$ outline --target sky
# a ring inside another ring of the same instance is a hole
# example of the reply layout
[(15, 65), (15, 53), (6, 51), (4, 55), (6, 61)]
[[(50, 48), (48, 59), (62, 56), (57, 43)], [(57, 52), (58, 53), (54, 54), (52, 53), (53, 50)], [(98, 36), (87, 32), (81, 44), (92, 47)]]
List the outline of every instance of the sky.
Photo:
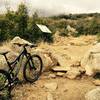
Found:
[(99, 12), (100, 14), (100, 0), (0, 0), (0, 13), (2, 13), (6, 12), (6, 9), (4, 8), (9, 7), (13, 10), (16, 10), (19, 4), (24, 1), (26, 4), (30, 13), (32, 14), (35, 11), (37, 11), (40, 15), (47, 16), (59, 14), (63, 14), (76, 13), (92, 13)]

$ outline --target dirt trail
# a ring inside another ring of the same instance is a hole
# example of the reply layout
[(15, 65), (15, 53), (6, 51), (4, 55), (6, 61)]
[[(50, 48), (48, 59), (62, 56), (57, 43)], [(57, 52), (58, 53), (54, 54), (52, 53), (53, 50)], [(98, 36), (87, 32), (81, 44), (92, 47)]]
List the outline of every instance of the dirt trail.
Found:
[[(96, 87), (92, 82), (94, 78), (86, 76), (82, 76), (82, 78), (78, 79), (76, 79), (72, 80), (64, 77), (60, 77), (56, 76), (52, 78), (51, 78), (48, 76), (52, 73), (55, 75), (56, 74), (52, 72), (43, 72), (43, 73), (39, 80), (32, 84), (27, 83), (25, 84), (20, 85), (16, 85), (14, 89), (12, 91), (12, 100), (85, 100), (85, 94), (92, 89)], [(84, 37), (74, 38), (69, 38), (61, 37), (57, 38), (53, 44), (52, 45), (46, 44), (43, 43), (39, 48), (49, 49), (49, 48), (53, 50), (58, 54), (65, 58), (66, 58), (66, 66), (68, 66), (72, 64), (72, 63), (76, 61), (80, 61), (84, 55), (87, 51), (88, 50), (92, 47), (94, 42), (96, 41), (96, 37), (94, 36), (82, 36)], [(54, 82), (57, 84), (57, 89), (54, 90), (56, 91), (50, 91), (49, 89), (45, 88), (44, 84), (49, 83), (51, 83)]]
[[(64, 77), (60, 77), (56, 76), (55, 78), (48, 78), (49, 74), (53, 73), (51, 72), (43, 72), (43, 73), (39, 80), (33, 84), (29, 84), (29, 83), (16, 86), (12, 92), (13, 98), (13, 100), (85, 100), (85, 98), (84, 97), (87, 92), (96, 87), (92, 82), (93, 80), (93, 78), (85, 76), (84, 75), (81, 79), (77, 79), (71, 80), (69, 79)], [(58, 39), (56, 44), (56, 42), (52, 45), (43, 45), (39, 47), (42, 48), (48, 48), (53, 49), (56, 53), (61, 55), (67, 58), (66, 63), (68, 65), (73, 63), (73, 61), (76, 61), (81, 60), (84, 55), (91, 47), (93, 43), (94, 41), (95, 43), (95, 37), (87, 36), (88, 37), (84, 37), (67, 39), (63, 38), (61, 42), (61, 38), (58, 42)], [(45, 88), (44, 85), (46, 83), (51, 83), (53, 82), (57, 83), (57, 89), (54, 91), (50, 91), (50, 90)], [(47, 98), (48, 97), (48, 93), (51, 94), (51, 95), (53, 99)], [(55, 74), (54, 72), (53, 74)]]
[[(57, 77), (54, 79), (50, 78), (52, 79), (48, 78), (49, 73), (45, 72), (35, 84), (27, 84), (29, 83), (25, 84), (16, 86), (12, 93), (14, 97), (13, 96), (13, 100), (47, 100), (47, 98), (48, 92), (52, 94), (54, 99), (55, 100), (85, 100), (84, 95), (85, 97), (85, 93), (92, 89), (94, 89), (96, 87), (92, 82), (93, 79), (91, 78), (84, 77), (81, 79), (72, 80), (65, 78)], [(53, 83), (51, 82), (56, 82), (58, 86), (58, 88), (54, 91), (50, 91), (44, 87), (44, 84), (47, 83)]]

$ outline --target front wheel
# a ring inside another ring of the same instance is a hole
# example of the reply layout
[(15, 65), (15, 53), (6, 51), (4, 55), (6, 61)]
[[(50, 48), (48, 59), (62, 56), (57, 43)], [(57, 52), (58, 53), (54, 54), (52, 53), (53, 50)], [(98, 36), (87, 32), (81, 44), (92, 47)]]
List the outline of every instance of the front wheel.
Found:
[[(11, 84), (10, 80), (11, 80), (10, 76), (8, 72), (3, 70), (0, 70), (0, 100), (5, 100), (5, 98), (8, 98), (10, 95), (10, 91), (11, 85), (10, 82)], [(7, 99), (7, 100), (8, 100), (9, 99)]]
[(36, 55), (32, 55), (31, 58), (30, 56), (24, 67), (23, 71), (23, 75), (26, 81), (31, 82), (35, 82), (37, 79), (38, 81), (38, 79), (41, 74), (43, 66), (42, 60), (40, 56)]

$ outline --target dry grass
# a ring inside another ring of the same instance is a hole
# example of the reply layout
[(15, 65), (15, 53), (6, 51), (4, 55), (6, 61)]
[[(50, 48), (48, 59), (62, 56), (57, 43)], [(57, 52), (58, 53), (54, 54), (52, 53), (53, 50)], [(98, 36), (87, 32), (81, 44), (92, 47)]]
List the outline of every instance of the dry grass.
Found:
[(10, 47), (10, 43), (9, 42), (11, 41), (6, 41), (3, 43), (2, 44), (0, 47), (0, 51), (4, 51), (3, 50), (5, 51), (9, 50), (7, 51), (11, 51)]
[(46, 47), (50, 46), (50, 44), (46, 42), (43, 42), (39, 43), (39, 48), (48, 48)]

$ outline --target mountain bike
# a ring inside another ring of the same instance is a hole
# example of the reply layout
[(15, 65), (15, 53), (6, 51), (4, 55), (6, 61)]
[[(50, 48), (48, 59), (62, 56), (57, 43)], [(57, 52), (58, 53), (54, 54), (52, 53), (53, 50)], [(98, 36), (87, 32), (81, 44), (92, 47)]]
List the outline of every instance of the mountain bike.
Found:
[(23, 67), (23, 76), (25, 80), (31, 83), (37, 81), (35, 80), (39, 80), (38, 79), (41, 74), (43, 66), (42, 60), (40, 56), (33, 54), (32, 56), (31, 53), (28, 52), (26, 47), (30, 46), (28, 47), (32, 48), (37, 46), (36, 45), (32, 45), (24, 44), (14, 43), (14, 45), (22, 46), (22, 48), (23, 48), (21, 53), (19, 55), (14, 61), (10, 62), (9, 61), (6, 55), (10, 52), (9, 51), (5, 52), (1, 52), (0, 54), (4, 56), (8, 66), (8, 70), (7, 71), (2, 69), (0, 69), (0, 90), (1, 92), (5, 90), (9, 91), (9, 96), (13, 85), (17, 83), (18, 79), (18, 75), (20, 70), (22, 66), (22, 64), (20, 67), (16, 64), (20, 63), (18, 62), (23, 63), (19, 61), (23, 60), (21, 61), (23, 61), (24, 58), (25, 63)]

